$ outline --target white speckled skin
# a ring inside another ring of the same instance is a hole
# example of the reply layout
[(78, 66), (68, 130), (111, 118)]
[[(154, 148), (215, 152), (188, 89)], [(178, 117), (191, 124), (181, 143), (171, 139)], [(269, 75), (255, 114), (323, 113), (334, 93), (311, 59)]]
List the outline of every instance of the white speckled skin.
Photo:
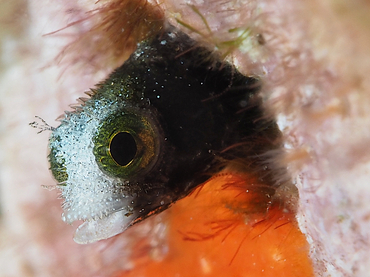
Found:
[(64, 163), (68, 177), (66, 181), (59, 185), (64, 201), (63, 207), (64, 209), (63, 220), (68, 223), (78, 220), (92, 220), (105, 217), (113, 212), (124, 209), (126, 213), (131, 212), (129, 205), (133, 198), (125, 195), (117, 187), (122, 184), (122, 179), (111, 177), (101, 171), (97, 164), (93, 151), (94, 144), (93, 139), (96, 133), (107, 115), (118, 106), (113, 103), (101, 103), (95, 100), (93, 104), (83, 105), (83, 110), (76, 111), (72, 113), (68, 113), (62, 123), (53, 133), (50, 143), (50, 147), (56, 149), (56, 157), (60, 159), (64, 159)]
[[(107, 101), (87, 100), (88, 102), (71, 113), (69, 111), (61, 121), (61, 125), (54, 130), (50, 140), (49, 147), (55, 149), (55, 154), (56, 160), (61, 159), (58, 163), (63, 163), (68, 177), (67, 180), (59, 184), (61, 195), (64, 200), (63, 206), (64, 212), (62, 216), (62, 220), (70, 224), (78, 220), (82, 220), (87, 221), (78, 230), (75, 236), (75, 241), (79, 243), (87, 243), (108, 238), (117, 234), (128, 227), (134, 217), (133, 213), (133, 209), (130, 205), (134, 197), (123, 194), (122, 186), (125, 180), (109, 176), (101, 170), (97, 164), (93, 151), (94, 144), (93, 139), (96, 133), (104, 120), (118, 105), (115, 103), (107, 103)], [(86, 235), (87, 229), (91, 230), (95, 228), (95, 232)], [(129, 213), (132, 216), (124, 216)]]

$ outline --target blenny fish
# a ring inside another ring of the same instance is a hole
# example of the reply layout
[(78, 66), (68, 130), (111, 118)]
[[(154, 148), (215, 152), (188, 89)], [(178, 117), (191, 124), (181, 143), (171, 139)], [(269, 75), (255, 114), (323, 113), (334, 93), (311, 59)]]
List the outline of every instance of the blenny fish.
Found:
[[(64, 201), (62, 219), (68, 223), (80, 220), (85, 221), (78, 227), (74, 240), (79, 243), (89, 243), (115, 236), (133, 225), (154, 214), (162, 212), (173, 203), (191, 193), (196, 187), (233, 162), (243, 164), (264, 183), (274, 183), (272, 171), (266, 162), (265, 152), (278, 147), (280, 132), (275, 122), (264, 115), (260, 95), (261, 82), (258, 77), (243, 75), (231, 64), (221, 59), (216, 52), (200, 44), (172, 25), (167, 24), (157, 35), (138, 44), (137, 49), (122, 66), (117, 69), (104, 81), (98, 84), (88, 94), (91, 98), (80, 98), (81, 105), (71, 112), (66, 112), (59, 127), (54, 129), (49, 142), (50, 152), (48, 156), (52, 173), (57, 181)], [(272, 196), (275, 190), (271, 187), (267, 193)]]

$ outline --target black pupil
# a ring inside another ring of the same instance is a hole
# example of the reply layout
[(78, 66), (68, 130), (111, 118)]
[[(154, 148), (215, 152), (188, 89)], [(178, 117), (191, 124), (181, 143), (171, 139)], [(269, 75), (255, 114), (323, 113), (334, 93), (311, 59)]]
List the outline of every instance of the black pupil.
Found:
[(110, 145), (110, 152), (112, 157), (118, 165), (125, 166), (131, 162), (135, 156), (137, 151), (137, 147), (136, 142), (133, 137), (133, 136), (126, 132), (121, 132), (117, 134), (113, 137), (113, 138)]

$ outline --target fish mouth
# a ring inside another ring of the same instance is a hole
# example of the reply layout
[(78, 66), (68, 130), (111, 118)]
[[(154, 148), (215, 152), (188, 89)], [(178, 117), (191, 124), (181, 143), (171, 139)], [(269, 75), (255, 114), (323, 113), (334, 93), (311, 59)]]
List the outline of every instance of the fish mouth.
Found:
[[(64, 208), (64, 212), (62, 216), (62, 220), (69, 224), (78, 221), (84, 221), (76, 230), (74, 238), (75, 242), (81, 244), (85, 244), (94, 242), (112, 237), (122, 232), (132, 225), (136, 218), (138, 217), (137, 214), (129, 204), (129, 203), (133, 202), (134, 197), (126, 197), (114, 198), (110, 197), (105, 201), (99, 201), (102, 203), (91, 205), (86, 211), (81, 212), (82, 209), (74, 207), (72, 208)], [(95, 207), (93, 210), (90, 208)]]
[[(179, 199), (170, 193), (161, 189), (153, 189), (152, 191), (131, 197), (125, 198), (125, 205), (116, 210), (104, 214), (99, 216), (89, 216), (86, 220), (86, 216), (79, 217), (77, 220), (82, 220), (84, 221), (77, 229), (74, 236), (74, 241), (79, 244), (86, 244), (110, 238), (123, 232), (131, 226), (155, 214), (157, 214), (170, 207), (172, 203)], [(128, 203), (136, 203), (130, 206)]]
[[(177, 198), (162, 187), (158, 188), (153, 188), (139, 192), (131, 192), (124, 188), (121, 189), (119, 194), (112, 194), (103, 196), (99, 199), (93, 200), (89, 203), (85, 201), (81, 204), (80, 197), (74, 198), (69, 197), (64, 204), (64, 212), (62, 216), (62, 220), (69, 224), (79, 221), (83, 221), (76, 230), (74, 237), (74, 241), (79, 244), (87, 244), (110, 238), (123, 232), (128, 228), (133, 225), (152, 215), (160, 212), (168, 208)], [(93, 193), (88, 193), (85, 197), (92, 199)], [(67, 195), (68, 186), (63, 188)], [(140, 184), (141, 189), (146, 185)], [(83, 186), (80, 183), (79, 189)], [(137, 186), (132, 184), (133, 188)]]
[(112, 237), (121, 233), (127, 229), (135, 220), (137, 216), (133, 213), (128, 213), (123, 210), (112, 213), (105, 217), (97, 219), (92, 220), (88, 220), (81, 224), (77, 229), (74, 236), (74, 241), (79, 244), (86, 244), (95, 242)]

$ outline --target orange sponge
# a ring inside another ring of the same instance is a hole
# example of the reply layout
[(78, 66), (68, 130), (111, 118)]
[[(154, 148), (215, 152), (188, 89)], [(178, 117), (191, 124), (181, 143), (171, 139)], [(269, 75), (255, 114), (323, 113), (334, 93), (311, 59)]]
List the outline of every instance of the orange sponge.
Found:
[(182, 277), (193, 276), (313, 276), (312, 264), (308, 256), (308, 243), (298, 227), (293, 213), (285, 210), (277, 201), (272, 200), (270, 194), (271, 188), (259, 185), (254, 181), (245, 176), (240, 176), (230, 173), (224, 173), (216, 176), (196, 189), (192, 194), (174, 204), (169, 211), (168, 224), (168, 249), (164, 257), (144, 256), (138, 258), (133, 270), (120, 273), (116, 276), (177, 276)]

